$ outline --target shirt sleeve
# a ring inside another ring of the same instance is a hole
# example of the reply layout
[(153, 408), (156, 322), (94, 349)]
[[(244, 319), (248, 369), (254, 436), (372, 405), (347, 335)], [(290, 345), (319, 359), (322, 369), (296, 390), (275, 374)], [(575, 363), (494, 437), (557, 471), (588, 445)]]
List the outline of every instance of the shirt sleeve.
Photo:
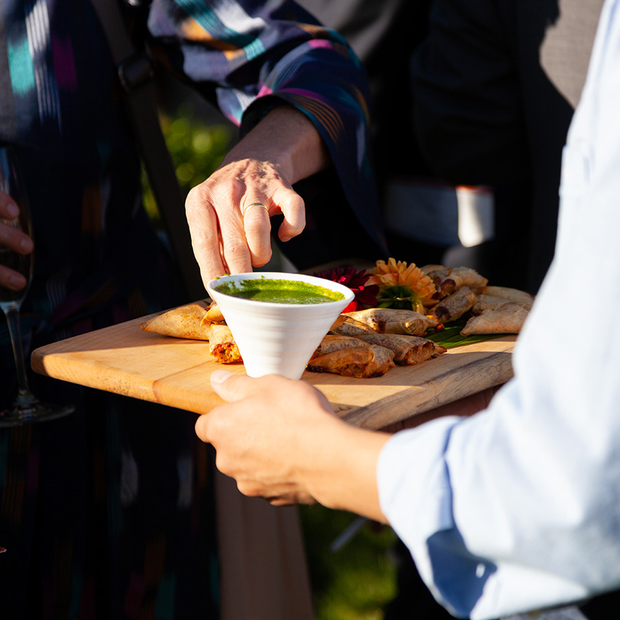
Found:
[(620, 95), (620, 0), (607, 0), (586, 86), (564, 150), (558, 242), (554, 261), (518, 342), (513, 358), (515, 377), (495, 397), (486, 411), (467, 419), (447, 418), (393, 436), (379, 457), (377, 477), (382, 510), (413, 556), (422, 577), (438, 599), (456, 615), (476, 620), (568, 603), (620, 586), (620, 380), (620, 336), (615, 309), (620, 303), (620, 210), (617, 205), (620, 194), (620, 122), (615, 103)]
[(205, 0), (154, 0), (147, 23), (157, 57), (178, 76), (191, 82), (204, 95), (217, 105), (226, 116), (241, 127), (242, 136), (272, 108), (283, 103), (296, 107), (310, 119), (321, 135), (330, 153), (346, 195), (353, 209), (369, 234), (380, 246), (385, 247), (377, 195), (368, 156), (368, 92), (364, 69), (346, 41), (335, 31), (320, 26), (310, 14), (293, 2), (286, 0), (259, 2), (248, 0), (217, 2)]

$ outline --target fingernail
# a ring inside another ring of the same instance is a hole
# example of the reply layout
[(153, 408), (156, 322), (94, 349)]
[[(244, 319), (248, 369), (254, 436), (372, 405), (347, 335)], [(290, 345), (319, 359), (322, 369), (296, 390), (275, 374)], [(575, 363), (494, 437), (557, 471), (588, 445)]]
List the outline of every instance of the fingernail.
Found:
[(210, 379), (212, 383), (222, 384), (229, 378), (234, 374), (224, 370), (215, 370), (211, 375)]
[(20, 290), (25, 287), (27, 283), (26, 279), (22, 276), (18, 274), (14, 274), (9, 277), (9, 285), (12, 289), (16, 290)]
[(26, 253), (30, 252), (33, 248), (33, 243), (31, 239), (29, 238), (23, 238), (20, 242), (20, 247), (22, 251)]
[(8, 217), (12, 219), (17, 217), (19, 214), (19, 210), (15, 204), (11, 203), (7, 203), (6, 209), (7, 211)]

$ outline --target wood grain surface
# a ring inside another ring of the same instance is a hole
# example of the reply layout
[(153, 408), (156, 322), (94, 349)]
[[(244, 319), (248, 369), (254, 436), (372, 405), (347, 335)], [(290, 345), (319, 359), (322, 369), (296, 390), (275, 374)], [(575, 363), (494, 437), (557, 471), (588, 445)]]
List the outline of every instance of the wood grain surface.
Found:
[[(172, 338), (145, 332), (138, 325), (148, 317), (145, 317), (44, 346), (34, 351), (31, 360), (33, 369), (37, 372), (61, 380), (204, 414), (223, 401), (210, 388), (209, 376), (214, 370), (224, 368), (232, 372), (245, 373), (243, 365), (218, 365), (210, 355), (207, 342)], [(415, 366), (393, 368), (385, 376), (371, 379), (356, 379), (336, 375), (305, 372), (302, 378), (325, 393), (339, 416), (358, 426), (375, 429), (400, 421), (505, 382), (512, 376), (511, 358), (516, 336), (507, 336), (452, 349), (436, 358)]]

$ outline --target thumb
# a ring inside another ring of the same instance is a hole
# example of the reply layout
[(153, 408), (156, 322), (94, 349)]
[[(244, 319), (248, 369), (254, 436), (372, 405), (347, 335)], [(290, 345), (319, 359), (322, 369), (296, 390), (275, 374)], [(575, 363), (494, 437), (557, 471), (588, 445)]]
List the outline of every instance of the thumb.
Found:
[(216, 370), (211, 375), (210, 379), (212, 388), (223, 399), (228, 402), (236, 402), (253, 395), (257, 391), (256, 380), (245, 375), (234, 374), (228, 371), (222, 370)]

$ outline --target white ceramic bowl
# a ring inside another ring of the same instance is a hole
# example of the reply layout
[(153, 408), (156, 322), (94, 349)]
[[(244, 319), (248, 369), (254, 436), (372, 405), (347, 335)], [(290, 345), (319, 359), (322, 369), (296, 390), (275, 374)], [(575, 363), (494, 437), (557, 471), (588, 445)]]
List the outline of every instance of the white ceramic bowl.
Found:
[[(328, 280), (307, 275), (275, 272), (262, 272), (231, 275), (213, 280), (206, 286), (210, 297), (217, 302), (239, 348), (248, 375), (254, 377), (270, 374), (276, 374), (293, 379), (300, 379), (312, 354), (341, 312), (354, 298), (354, 293), (347, 287)], [(292, 280), (320, 286), (344, 294), (344, 299), (318, 304), (292, 304), (265, 302), (237, 297), (217, 291), (215, 287), (229, 281), (237, 281), (260, 278)]]

